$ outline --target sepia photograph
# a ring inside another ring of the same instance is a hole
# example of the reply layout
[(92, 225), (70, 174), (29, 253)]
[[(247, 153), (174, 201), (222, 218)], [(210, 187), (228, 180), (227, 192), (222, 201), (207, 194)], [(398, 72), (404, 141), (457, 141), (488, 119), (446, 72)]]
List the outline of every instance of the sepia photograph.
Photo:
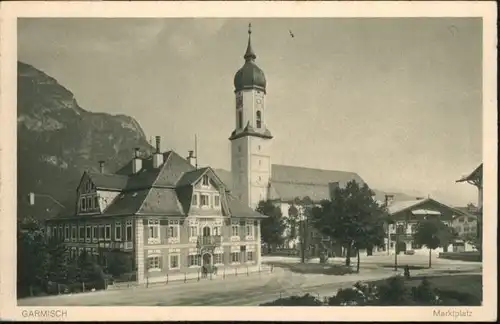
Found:
[[(2, 256), (1, 268), (11, 265), (2, 283), (12, 276), (10, 298), (15, 311), (0, 312), (0, 317), (33, 320), (69, 319), (72, 307), (83, 307), (87, 319), (97, 320), (100, 307), (161, 306), (158, 310), (179, 306), (234, 307), (226, 319), (253, 319), (233, 311), (239, 306), (259, 307), (244, 314), (278, 312), (283, 320), (303, 306), (318, 306), (330, 315), (349, 308), (352, 320), (371, 317), (356, 306), (378, 307), (376, 318), (384, 318), (384, 307), (397, 306), (410, 312), (426, 306), (425, 318), (435, 320), (470, 320), (476, 316), (497, 316), (493, 309), (481, 315), (481, 307), (496, 305), (496, 196), (496, 85), (486, 84), (485, 70), (496, 71), (494, 63), (496, 33), (493, 17), (485, 24), (484, 14), (493, 6), (477, 6), (479, 14), (446, 14), (407, 14), (357, 15), (355, 9), (336, 16), (332, 6), (329, 18), (318, 6), (300, 16), (300, 10), (267, 16), (248, 4), (232, 3), (235, 13), (198, 15), (186, 11), (179, 15), (141, 15), (125, 5), (116, 17), (81, 13), (17, 16), (12, 19), (12, 49), (2, 44), (2, 94), (10, 94), (14, 106), (2, 103), (2, 220), (11, 231), (12, 257)], [(245, 7), (255, 10), (244, 16)]]

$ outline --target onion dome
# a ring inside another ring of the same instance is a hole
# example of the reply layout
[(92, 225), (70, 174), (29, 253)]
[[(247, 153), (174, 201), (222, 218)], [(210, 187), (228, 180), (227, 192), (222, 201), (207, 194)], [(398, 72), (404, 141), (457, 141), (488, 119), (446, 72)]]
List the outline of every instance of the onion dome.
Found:
[(257, 89), (263, 91), (265, 94), (266, 88), (266, 79), (263, 71), (257, 66), (255, 62), (256, 56), (252, 48), (251, 41), (251, 25), (249, 25), (248, 35), (249, 34), (247, 49), (244, 56), (245, 62), (243, 66), (235, 73), (234, 81), (235, 93), (244, 89)]

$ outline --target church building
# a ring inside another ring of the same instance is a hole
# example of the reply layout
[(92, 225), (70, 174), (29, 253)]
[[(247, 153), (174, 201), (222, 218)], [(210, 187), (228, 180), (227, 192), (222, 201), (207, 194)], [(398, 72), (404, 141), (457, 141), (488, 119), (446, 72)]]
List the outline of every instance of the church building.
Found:
[[(234, 195), (254, 210), (262, 200), (274, 200), (280, 207), (285, 218), (297, 211), (292, 207), (296, 198), (310, 197), (315, 204), (324, 199), (329, 199), (334, 188), (338, 186), (344, 187), (349, 181), (354, 180), (361, 184), (365, 183), (360, 176), (353, 172), (326, 170), (276, 164), (272, 164), (273, 136), (271, 130), (271, 124), (266, 117), (268, 108), (266, 104), (267, 88), (267, 82), (264, 72), (256, 63), (256, 55), (252, 46), (251, 30), (249, 27), (247, 48), (244, 57), (245, 63), (236, 73), (234, 77), (234, 97), (235, 127), (229, 138), (231, 145), (231, 171), (221, 170), (215, 170)], [(292, 234), (292, 239), (287, 239), (287, 245), (291, 248), (298, 244), (299, 238)], [(284, 235), (288, 238), (295, 230), (288, 228)], [(378, 192), (378, 199), (383, 200), (383, 193)]]

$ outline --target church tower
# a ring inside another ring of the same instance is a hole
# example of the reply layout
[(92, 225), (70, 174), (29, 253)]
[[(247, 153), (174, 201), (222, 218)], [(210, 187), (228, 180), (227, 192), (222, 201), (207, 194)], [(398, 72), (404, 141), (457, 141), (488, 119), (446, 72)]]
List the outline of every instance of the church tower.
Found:
[(272, 136), (266, 125), (266, 79), (264, 73), (255, 63), (256, 56), (251, 46), (251, 25), (249, 25), (247, 50), (244, 56), (245, 63), (237, 72), (234, 77), (235, 109), (235, 128), (230, 137), (231, 145), (231, 168), (233, 183), (233, 194), (246, 204), (255, 209), (260, 200), (267, 199), (268, 186), (271, 174), (271, 142)]

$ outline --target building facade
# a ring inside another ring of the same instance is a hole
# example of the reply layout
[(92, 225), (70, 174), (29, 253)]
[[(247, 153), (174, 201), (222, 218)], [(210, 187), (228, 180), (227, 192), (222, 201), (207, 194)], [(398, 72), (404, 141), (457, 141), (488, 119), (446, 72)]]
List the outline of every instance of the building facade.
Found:
[(101, 164), (101, 173), (84, 172), (77, 190), (77, 202), (74, 210), (48, 221), (46, 226), (49, 235), (56, 236), (63, 240), (74, 257), (85, 251), (94, 256), (104, 265), (117, 254), (130, 258), (138, 283), (160, 281), (165, 281), (167, 277), (198, 276), (202, 267), (211, 270), (217, 269), (219, 274), (223, 271), (247, 271), (260, 266), (261, 259), (260, 246), (260, 221), (264, 216), (254, 211), (231, 194), (224, 184), (210, 167), (197, 168), (187, 159), (183, 158), (173, 151), (160, 153), (160, 140), (157, 136), (157, 151), (150, 156), (144, 157), (137, 151), (133, 159), (115, 174), (106, 174)]
[[(454, 227), (467, 217), (467, 214), (457, 209), (441, 203), (431, 198), (421, 198), (414, 200), (388, 202), (388, 211), (395, 224), (388, 225), (387, 237), (385, 240), (385, 248), (388, 254), (401, 253), (412, 250), (416, 254), (429, 254), (429, 248), (416, 244), (413, 239), (413, 235), (417, 229), (418, 223), (426, 219), (433, 218), (439, 218), (446, 226)], [(437, 253), (457, 250), (458, 246), (464, 245), (455, 241), (444, 247), (437, 248), (433, 252)]]

